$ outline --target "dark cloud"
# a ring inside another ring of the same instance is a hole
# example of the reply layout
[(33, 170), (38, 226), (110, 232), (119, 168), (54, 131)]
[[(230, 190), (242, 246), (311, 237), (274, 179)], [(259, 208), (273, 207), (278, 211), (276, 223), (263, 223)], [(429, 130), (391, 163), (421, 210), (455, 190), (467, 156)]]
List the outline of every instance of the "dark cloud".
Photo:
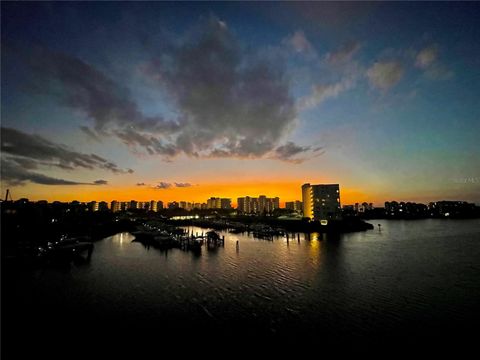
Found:
[(159, 182), (158, 184), (154, 186), (154, 189), (167, 189), (172, 187), (172, 184), (171, 183), (163, 182)]
[[(164, 92), (175, 109), (175, 119), (165, 119), (162, 115), (152, 116), (144, 114), (133, 100), (128, 90), (89, 64), (79, 59), (43, 48), (33, 50), (34, 56), (24, 57), (40, 78), (42, 86), (63, 90), (53, 92), (65, 105), (82, 112), (93, 121), (93, 127), (83, 125), (80, 130), (97, 141), (109, 135), (117, 137), (135, 152), (159, 155), (168, 160), (182, 153), (194, 157), (223, 157), (254, 158), (269, 157), (294, 127), (297, 111), (293, 97), (290, 92), (290, 84), (281, 60), (266, 51), (255, 52), (242, 46), (230, 31), (226, 23), (211, 17), (197, 27), (160, 53), (157, 58), (141, 66), (144, 75)], [(300, 32), (293, 39), (297, 47), (308, 48), (308, 43)]]
[[(274, 158), (294, 163), (301, 163), (307, 159), (321, 155), (320, 151), (324, 148), (318, 147), (313, 148), (310, 146), (300, 146), (290, 141), (285, 144), (280, 146), (275, 149)], [(303, 154), (303, 157), (299, 157), (297, 156)]]
[(97, 180), (92, 183), (95, 185), (107, 185), (108, 183), (108, 181), (104, 180), (100, 180), (102, 179), (98, 180)]
[(123, 127), (135, 127), (138, 131), (145, 130), (166, 132), (176, 128), (177, 124), (166, 122), (161, 116), (146, 116), (138, 108), (137, 104), (132, 100), (128, 90), (122, 87), (104, 74), (82, 60), (59, 52), (55, 52), (45, 48), (38, 47), (33, 50), (33, 56), (27, 57), (27, 62), (40, 76), (41, 80), (56, 81), (63, 86), (62, 99), (66, 105), (81, 111), (94, 121), (95, 132), (89, 128), (84, 126), (81, 130), (89, 135), (98, 138), (98, 133), (106, 132), (112, 125)]
[(142, 182), (141, 183), (137, 183), (136, 186), (146, 186), (146, 184)]
[[(168, 189), (174, 187), (182, 188), (194, 186), (190, 183), (186, 182), (176, 182), (172, 183), (166, 182), (160, 182), (152, 188), (157, 189)], [(144, 185), (144, 183), (143, 183), (139, 183), (141, 184), (136, 184), (140, 186)]]
[(104, 180), (98, 180), (91, 183), (86, 183), (67, 180), (50, 177), (30, 170), (24, 167), (15, 161), (2, 157), (1, 162), (1, 176), (2, 180), (10, 185), (15, 186), (23, 185), (27, 182), (44, 185), (102, 185), (108, 183)]
[(289, 82), (279, 61), (274, 61), (250, 52), (239, 44), (225, 24), (212, 17), (207, 21), (174, 50), (164, 54), (148, 68), (148, 74), (158, 80), (158, 85), (168, 91), (182, 116), (182, 128), (175, 141), (176, 149), (192, 156), (261, 157), (274, 149), (282, 137), (288, 132), (296, 117), (295, 105), (289, 90)]
[(150, 134), (140, 132), (136, 130), (129, 128), (117, 130), (113, 131), (117, 137), (124, 143), (132, 148), (141, 148), (145, 150), (148, 154), (153, 155), (157, 154), (165, 156), (167, 158), (175, 156), (180, 151), (172, 144), (167, 144), (163, 142), (156, 137)]
[[(16, 53), (35, 71), (30, 88), (44, 92), (51, 87), (51, 95), (57, 96), (63, 104), (73, 109), (83, 112), (93, 123), (93, 128), (88, 126), (81, 126), (80, 130), (93, 139), (100, 142), (105, 136), (117, 136), (125, 143), (130, 146), (144, 148), (148, 153), (169, 156), (175, 155), (177, 151), (172, 151), (170, 146), (164, 146), (159, 138), (153, 138), (155, 134), (166, 135), (179, 130), (179, 124), (174, 121), (167, 121), (161, 116), (146, 116), (132, 99), (128, 90), (89, 64), (77, 58), (41, 47), (28, 50), (15, 49)], [(58, 91), (58, 85), (61, 86), (62, 91)]]
[(81, 131), (82, 131), (89, 137), (95, 140), (96, 141), (101, 142), (101, 138), (100, 137), (95, 131), (90, 128), (86, 126), (80, 126)]
[(102, 169), (110, 171), (114, 173), (133, 173), (132, 169), (121, 169), (115, 164), (97, 155), (80, 153), (70, 149), (64, 145), (58, 144), (48, 140), (38, 135), (28, 134), (12, 128), (1, 127), (1, 146), (2, 156), (7, 156), (10, 160), (27, 169), (36, 169), (40, 166), (47, 166), (60, 168), (66, 170), (72, 170), (77, 168), (94, 169)]
[(188, 183), (178, 183), (176, 182), (174, 183), (175, 187), (179, 187), (181, 188), (194, 186), (192, 184)]

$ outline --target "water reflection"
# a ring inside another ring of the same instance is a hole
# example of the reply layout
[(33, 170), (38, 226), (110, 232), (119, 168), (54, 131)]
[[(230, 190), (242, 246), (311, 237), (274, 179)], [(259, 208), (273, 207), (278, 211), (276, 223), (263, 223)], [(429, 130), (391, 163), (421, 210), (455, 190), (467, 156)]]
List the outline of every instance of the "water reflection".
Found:
[(321, 247), (322, 245), (318, 239), (318, 233), (312, 233), (309, 240), (308, 241), (310, 258), (312, 265), (314, 269), (318, 268), (320, 265), (321, 251)]
[[(90, 263), (71, 267), (67, 272), (49, 268), (29, 281), (19, 281), (15, 289), (18, 304), (23, 308), (37, 310), (48, 319), (60, 308), (66, 313), (84, 315), (87, 309), (92, 312), (93, 322), (127, 318), (140, 329), (149, 324), (154, 328), (164, 324), (185, 328), (186, 324), (201, 332), (206, 322), (218, 324), (221, 332), (247, 327), (246, 333), (275, 334), (282, 333), (290, 335), (298, 330), (314, 335), (325, 334), (357, 334), (365, 340), (374, 339), (373, 332), (382, 333), (386, 329), (414, 328), (423, 334), (450, 324), (457, 319), (474, 324), (478, 317), (474, 316), (480, 296), (480, 267), (480, 221), (464, 222), (461, 226), (439, 220), (403, 224), (393, 221), (382, 221), (382, 230), (341, 235), (323, 234), (294, 234), (268, 241), (241, 234), (220, 233), (225, 239), (225, 246), (217, 249), (204, 248), (197, 254), (176, 249), (164, 252), (154, 249), (148, 251), (129, 234), (119, 234), (97, 242)], [(202, 234), (206, 229), (190, 228), (190, 232)], [(30, 312), (22, 321), (32, 324)], [(47, 312), (42, 304), (50, 304)], [(400, 334), (406, 336), (411, 332), (405, 331)]]
[(109, 240), (110, 241), (120, 248), (122, 248), (126, 245), (130, 243), (131, 241), (135, 239), (135, 237), (129, 233), (120, 233), (118, 234), (108, 238)]

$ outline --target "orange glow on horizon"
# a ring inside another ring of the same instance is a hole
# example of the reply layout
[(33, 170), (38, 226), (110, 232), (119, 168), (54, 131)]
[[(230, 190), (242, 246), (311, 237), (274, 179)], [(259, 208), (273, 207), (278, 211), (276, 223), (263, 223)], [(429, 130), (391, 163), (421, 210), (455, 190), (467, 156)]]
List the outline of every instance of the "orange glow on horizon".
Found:
[[(96, 201), (104, 201), (111, 202), (112, 200), (123, 201), (135, 200), (140, 201), (160, 200), (166, 203), (173, 201), (183, 201), (204, 203), (211, 197), (232, 198), (232, 205), (236, 206), (237, 198), (246, 196), (257, 197), (262, 194), (271, 197), (279, 197), (282, 208), (286, 201), (302, 200), (301, 188), (302, 182), (281, 182), (277, 183), (265, 182), (247, 182), (245, 183), (226, 183), (218, 184), (214, 183), (194, 185), (190, 187), (173, 187), (166, 189), (155, 189), (150, 186), (56, 186), (49, 187), (33, 184), (22, 187), (16, 187), (12, 189), (14, 200), (25, 197), (33, 201), (44, 200), (69, 202), (75, 200), (83, 202)], [(368, 198), (365, 194), (355, 189), (344, 188), (340, 187), (342, 204), (349, 204), (363, 201)]]

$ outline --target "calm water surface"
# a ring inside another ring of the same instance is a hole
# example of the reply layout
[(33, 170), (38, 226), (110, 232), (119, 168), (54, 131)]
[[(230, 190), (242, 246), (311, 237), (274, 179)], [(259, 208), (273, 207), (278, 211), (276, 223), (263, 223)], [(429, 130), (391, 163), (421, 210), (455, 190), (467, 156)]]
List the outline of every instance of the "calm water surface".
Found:
[[(383, 225), (371, 231), (336, 236), (318, 235), (278, 238), (273, 241), (255, 239), (245, 234), (225, 234), (225, 247), (212, 250), (203, 247), (201, 255), (176, 249), (166, 252), (146, 248), (126, 232), (97, 242), (90, 262), (63, 267), (53, 267), (18, 276), (10, 296), (16, 304), (12, 317), (15, 331), (27, 337), (40, 337), (47, 325), (49, 335), (68, 331), (118, 335), (175, 339), (182, 334), (209, 333), (248, 339), (321, 339), (326, 344), (348, 344), (363, 350), (382, 343), (433, 344), (455, 337), (455, 345), (478, 331), (480, 292), (480, 220), (434, 220), (400, 221), (375, 220), (370, 222)], [(189, 228), (195, 232), (207, 231), (197, 228)]]

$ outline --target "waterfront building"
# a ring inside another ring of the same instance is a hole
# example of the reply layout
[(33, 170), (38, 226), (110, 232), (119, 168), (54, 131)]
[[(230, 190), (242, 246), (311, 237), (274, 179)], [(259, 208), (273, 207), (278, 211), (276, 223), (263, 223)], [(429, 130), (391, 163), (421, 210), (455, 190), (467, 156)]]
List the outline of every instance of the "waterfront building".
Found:
[(475, 213), (476, 207), (474, 203), (470, 203), (463, 201), (439, 201), (429, 203), (428, 209), (429, 209), (431, 216), (438, 217), (461, 217)]
[(322, 184), (312, 185), (309, 183), (302, 185), (303, 215), (313, 221), (325, 221), (339, 219), (341, 218), (341, 212), (340, 197), (339, 184)]
[(426, 217), (428, 214), (428, 209), (426, 205), (418, 203), (412, 202), (408, 202), (387, 201), (385, 204), (385, 215), (388, 217), (407, 218), (411, 218)]

